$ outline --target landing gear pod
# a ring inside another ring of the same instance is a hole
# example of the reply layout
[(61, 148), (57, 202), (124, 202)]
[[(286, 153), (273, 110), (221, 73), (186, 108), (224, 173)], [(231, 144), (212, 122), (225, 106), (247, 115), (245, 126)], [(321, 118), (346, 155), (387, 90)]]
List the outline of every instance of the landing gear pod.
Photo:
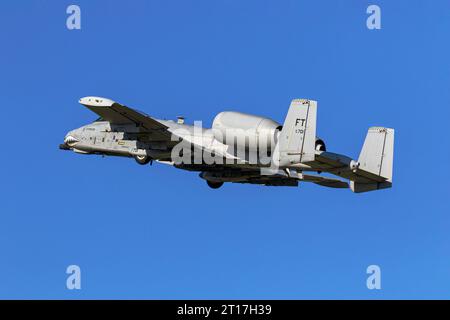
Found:
[(145, 165), (152, 161), (152, 158), (148, 156), (144, 155), (138, 155), (134, 156), (134, 157), (137, 163), (141, 165)]
[(221, 187), (224, 183), (222, 182), (215, 182), (207, 180), (207, 183), (209, 187), (213, 189), (217, 189)]

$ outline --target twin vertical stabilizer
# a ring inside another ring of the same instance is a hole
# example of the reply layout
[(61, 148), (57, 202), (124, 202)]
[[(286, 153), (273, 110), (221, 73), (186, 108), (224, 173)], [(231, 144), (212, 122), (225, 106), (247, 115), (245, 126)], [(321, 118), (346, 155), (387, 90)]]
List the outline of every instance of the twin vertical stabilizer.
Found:
[(273, 161), (275, 166), (287, 168), (304, 164), (312, 171), (316, 168), (320, 172), (325, 164), (328, 172), (349, 179), (351, 190), (356, 193), (365, 192), (392, 187), (394, 140), (394, 129), (382, 127), (370, 127), (357, 162), (343, 155), (322, 151), (316, 151), (316, 137), (317, 101), (302, 99), (294, 99), (291, 103), (273, 155)]
[(314, 161), (315, 157), (316, 126), (317, 110), (317, 102), (315, 101), (303, 99), (293, 99), (289, 109), (281, 132), (278, 140), (278, 144), (275, 150), (279, 152), (279, 166), (288, 166), (297, 163), (305, 163)]

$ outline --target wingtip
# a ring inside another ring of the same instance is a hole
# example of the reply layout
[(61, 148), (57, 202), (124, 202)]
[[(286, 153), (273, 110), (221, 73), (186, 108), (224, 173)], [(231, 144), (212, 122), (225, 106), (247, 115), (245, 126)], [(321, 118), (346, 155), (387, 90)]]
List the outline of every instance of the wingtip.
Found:
[(79, 103), (86, 106), (90, 106), (107, 107), (112, 106), (115, 102), (112, 100), (107, 98), (92, 96), (88, 96), (79, 99)]

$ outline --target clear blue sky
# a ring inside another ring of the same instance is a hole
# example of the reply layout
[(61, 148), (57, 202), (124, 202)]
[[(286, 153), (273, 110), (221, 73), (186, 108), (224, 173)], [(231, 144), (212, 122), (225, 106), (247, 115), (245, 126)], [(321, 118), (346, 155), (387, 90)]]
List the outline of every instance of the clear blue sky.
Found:
[[(217, 0), (179, 1), (34, 1), (3, 1), (0, 5), (0, 84), (2, 139), (0, 202), (0, 298), (374, 298), (450, 298), (449, 122), (450, 112), (450, 1), (330, 1), (233, 1)], [(216, 113), (228, 109), (263, 115), (282, 121), (292, 98), (307, 98), (319, 100), (318, 133), (326, 142), (329, 150), (357, 157), (368, 126), (381, 125), (396, 128), (394, 188), (362, 195), (303, 183), (299, 188), (275, 188), (247, 185), (228, 185), (213, 191), (195, 174), (161, 165), (139, 166), (133, 160), (79, 155), (57, 149), (67, 131), (94, 120), (97, 116), (76, 102), (86, 95), (106, 96), (162, 119), (184, 114), (190, 122), (201, 119), (208, 127)], [(66, 30), (66, 7), (75, 2), (82, 9), (82, 30)], [(82, 271), (82, 291), (66, 290), (66, 266), (78, 264)], [(382, 291), (366, 289), (366, 268), (373, 263), (382, 267)], [(382, 30), (372, 32), (366, 28), (367, 5), (378, 4), (382, 11)]]

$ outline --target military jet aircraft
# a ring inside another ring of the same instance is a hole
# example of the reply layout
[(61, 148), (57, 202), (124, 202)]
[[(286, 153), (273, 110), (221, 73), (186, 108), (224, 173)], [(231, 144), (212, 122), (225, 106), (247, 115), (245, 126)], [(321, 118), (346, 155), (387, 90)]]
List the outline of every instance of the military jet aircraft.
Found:
[[(181, 117), (176, 121), (156, 119), (141, 112), (108, 99), (99, 97), (85, 97), (78, 101), (99, 116), (97, 120), (67, 133), (59, 149), (75, 151), (77, 153), (129, 157), (144, 165), (154, 161), (171, 165), (180, 169), (200, 172), (199, 176), (212, 188), (219, 188), (226, 182), (256, 184), (271, 186), (298, 186), (299, 182), (310, 182), (323, 186), (334, 188), (350, 188), (353, 192), (358, 193), (388, 188), (392, 186), (394, 140), (394, 129), (382, 127), (369, 127), (358, 161), (347, 156), (327, 151), (324, 141), (316, 135), (317, 101), (303, 99), (293, 99), (283, 125), (265, 117), (230, 111), (221, 112), (215, 117), (211, 128), (203, 128), (197, 125), (187, 125)], [(349, 182), (328, 176), (330, 174), (349, 180)]]

